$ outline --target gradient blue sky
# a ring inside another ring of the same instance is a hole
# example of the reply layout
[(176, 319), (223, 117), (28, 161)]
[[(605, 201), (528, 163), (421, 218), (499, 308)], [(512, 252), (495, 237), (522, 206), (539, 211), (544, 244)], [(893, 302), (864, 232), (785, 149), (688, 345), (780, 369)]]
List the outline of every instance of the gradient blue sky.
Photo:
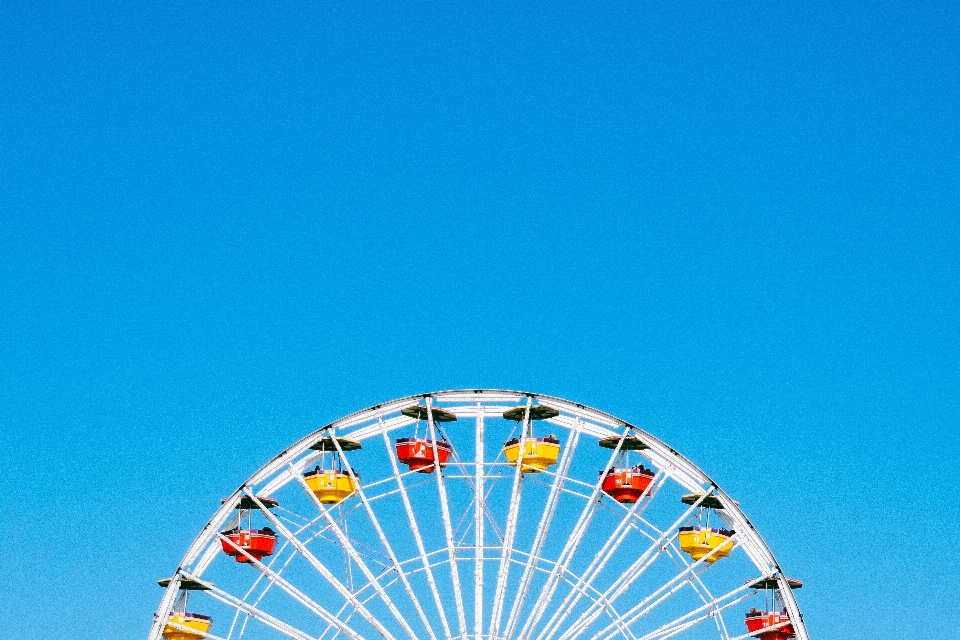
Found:
[(807, 582), (799, 598), (814, 638), (941, 638), (945, 631), (917, 628), (921, 610), (958, 629), (957, 492), (960, 468), (960, 10), (956, 2), (652, 3), (271, 3), (247, 4), (0, 2), (0, 484), (7, 508), (0, 511), (0, 637), (107, 640), (143, 637), (161, 592), (157, 587), (222, 497), (289, 442), (340, 415), (396, 396), (456, 386), (518, 388), (569, 397), (641, 424), (692, 458), (739, 500), (789, 572)]

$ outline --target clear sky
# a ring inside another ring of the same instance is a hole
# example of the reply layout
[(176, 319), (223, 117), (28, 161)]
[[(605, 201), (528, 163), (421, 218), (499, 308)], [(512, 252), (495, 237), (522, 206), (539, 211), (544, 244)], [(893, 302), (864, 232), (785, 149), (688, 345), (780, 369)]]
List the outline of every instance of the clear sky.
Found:
[(220, 499), (291, 441), (345, 413), (405, 394), (457, 387), (519, 388), (572, 398), (639, 423), (697, 462), (740, 502), (788, 571), (807, 583), (798, 596), (813, 638), (942, 638), (958, 629), (957, 491), (960, 461), (960, 6), (953, 2), (655, 3), (651, 2), (361, 3), (7, 2), (0, 3), (0, 483), (6, 508), (0, 511), (0, 636), (32, 640), (143, 638), (161, 592), (154, 580), (168, 574)]

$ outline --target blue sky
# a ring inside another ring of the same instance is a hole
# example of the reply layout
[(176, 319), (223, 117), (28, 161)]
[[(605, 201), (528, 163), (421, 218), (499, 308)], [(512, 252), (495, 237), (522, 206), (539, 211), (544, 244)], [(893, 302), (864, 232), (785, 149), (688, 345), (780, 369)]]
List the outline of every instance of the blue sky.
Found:
[(639, 423), (696, 461), (740, 502), (788, 571), (807, 582), (799, 597), (814, 638), (942, 638), (941, 630), (917, 628), (917, 614), (935, 609), (946, 628), (957, 628), (954, 492), (960, 477), (960, 15), (956, 3), (484, 3), (462, 8), (443, 3), (274, 3), (240, 7), (189, 3), (13, 3), (0, 4), (0, 485), (3, 492), (0, 624), (25, 638), (142, 638), (161, 592), (153, 581), (168, 573), (221, 498), (292, 440), (340, 415), (393, 397), (442, 388), (513, 387), (572, 398)]

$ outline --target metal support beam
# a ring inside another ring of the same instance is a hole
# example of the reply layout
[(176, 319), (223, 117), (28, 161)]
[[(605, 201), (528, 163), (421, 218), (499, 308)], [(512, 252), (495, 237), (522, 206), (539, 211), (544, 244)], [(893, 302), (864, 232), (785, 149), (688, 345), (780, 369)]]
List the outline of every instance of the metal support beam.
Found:
[[(571, 534), (561, 554), (555, 569), (548, 578), (541, 597), (520, 632), (519, 637), (523, 639), (530, 638), (556, 592), (561, 572), (567, 568), (572, 560), (587, 530), (599, 503), (603, 477), (601, 476), (593, 486), (592, 491)], [(607, 463), (606, 469), (614, 464), (622, 446), (624, 439), (630, 434), (630, 428), (625, 428)], [(580, 432), (581, 421), (578, 415), (575, 426), (570, 429)], [(548, 631), (556, 617), (547, 624)]]
[(416, 517), (400, 472), (394, 448), (389, 439), (387, 430), (385, 428), (380, 431), (387, 450), (394, 476), (408, 519), (409, 523), (425, 573), (426, 578), (438, 612), (446, 639), (450, 640), (452, 635), (441, 598), (425, 548)]
[[(381, 543), (385, 549), (392, 564), (400, 579), (405, 590), (429, 635), (431, 640), (437, 640), (435, 633), (410, 583), (406, 574), (402, 569), (398, 559), (383, 530), (375, 513), (371, 507), (360, 481), (356, 476), (340, 444), (336, 438), (331, 438), (347, 469), (356, 489), (357, 494), (367, 513)], [(301, 482), (305, 483), (301, 475)]]
[(228, 537), (218, 533), (218, 538), (225, 542), (243, 555), (251, 565), (264, 575), (267, 579), (329, 624), (334, 625), (352, 640), (364, 640), (364, 637), (313, 600), (245, 550), (237, 545)]
[[(670, 536), (675, 535), (674, 531), (683, 522), (692, 515), (702, 502), (712, 492), (706, 491), (698, 500), (685, 511), (683, 515), (679, 518), (656, 539), (641, 556), (636, 559), (603, 593), (602, 599), (611, 604), (631, 586), (644, 572), (658, 556), (664, 543)], [(602, 611), (601, 607), (594, 605), (583, 612), (576, 622), (562, 634), (562, 638), (569, 636), (571, 630), (575, 627), (579, 629), (583, 621), (589, 619), (589, 623), (596, 619)], [(539, 636), (540, 640), (550, 640), (559, 628), (559, 624), (554, 624), (551, 630), (547, 630)], [(569, 614), (569, 609), (563, 613), (564, 621)]]
[(501, 558), (494, 597), (488, 634), (492, 640), (499, 637), (503, 601), (506, 594), (506, 587), (509, 573), (510, 559), (519, 511), (522, 488), (523, 462), (528, 434), (532, 397), (528, 396), (524, 413), (523, 424), (519, 440), (518, 456), (514, 475), (504, 540), (502, 545)]
[[(708, 560), (716, 554), (723, 547), (721, 545), (713, 549), (702, 558), (691, 564), (649, 595), (644, 598), (621, 616), (628, 626), (650, 611), (678, 590), (684, 586), (684, 582), (688, 575), (700, 568), (705, 569), (709, 567)], [(559, 640), (569, 640), (589, 625), (597, 617), (596, 615), (580, 625), (574, 625), (561, 636)], [(614, 623), (611, 623), (601, 631), (593, 635), (591, 640), (598, 640), (609, 633)], [(730, 540), (734, 540), (736, 536), (730, 536)]]
[[(367, 564), (357, 551), (350, 539), (331, 515), (326, 507), (322, 504), (306, 482), (301, 474), (297, 474), (298, 481), (314, 503), (320, 514), (327, 522), (329, 527), (350, 558), (358, 566), (368, 582), (376, 592), (387, 608), (411, 640), (419, 640), (417, 635), (393, 602)], [(350, 473), (355, 487), (359, 487), (359, 483), (351, 468)], [(344, 464), (349, 470), (349, 464), (344, 457)], [(336, 438), (332, 437), (333, 442), (336, 443)]]
[(295, 537), (260, 501), (249, 488), (245, 486), (244, 491), (258, 506), (263, 514), (281, 535), (285, 537), (296, 549), (334, 588), (339, 593), (356, 608), (363, 618), (375, 628), (379, 634), (388, 640), (397, 640), (370, 611), (358, 600), (356, 596), (339, 581), (326, 566), (319, 561), (300, 540)]
[(475, 497), (474, 523), (475, 531), (474, 620), (474, 636), (479, 640), (482, 634), (484, 573), (484, 531), (485, 527), (484, 516), (485, 506), (484, 483), (485, 476), (484, 461), (485, 457), (484, 440), (484, 413), (482, 403), (478, 400), (477, 407), (475, 438), (475, 483), (474, 487)]
[[(447, 545), (451, 576), (458, 618), (459, 632), (462, 637), (467, 635), (465, 614), (453, 535), (446, 489), (444, 482), (443, 471), (437, 462), (435, 472)], [(428, 424), (433, 444), (434, 462), (439, 461), (439, 456), (437, 446), (437, 432), (432, 413), (432, 398), (427, 396), (426, 401)]]
[[(211, 585), (205, 592), (210, 596), (234, 608), (242, 611), (251, 617), (273, 628), (279, 632), (295, 640), (314, 640), (310, 635), (270, 615), (224, 591)], [(183, 574), (185, 578), (189, 578), (189, 574)]]
[(531, 585), (532, 569), (535, 559), (539, 558), (553, 519), (561, 493), (581, 432), (579, 428), (574, 428), (553, 480), (543, 513), (538, 526), (528, 559), (523, 571), (515, 600), (508, 618), (504, 636), (508, 638), (512, 637)]

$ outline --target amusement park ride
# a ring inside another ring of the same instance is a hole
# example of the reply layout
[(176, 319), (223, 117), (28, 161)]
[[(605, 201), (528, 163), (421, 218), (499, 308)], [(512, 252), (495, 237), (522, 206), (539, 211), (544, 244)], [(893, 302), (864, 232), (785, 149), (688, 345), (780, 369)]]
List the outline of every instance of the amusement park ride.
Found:
[[(765, 543), (735, 502), (691, 462), (647, 432), (613, 416), (567, 400), (522, 392), (470, 390), (440, 392), (387, 402), (340, 419), (295, 442), (249, 478), (214, 514), (170, 577), (158, 582), (166, 589), (147, 638), (172, 640), (282, 638), (326, 640), (406, 637), (412, 640), (665, 640), (672, 637), (779, 640), (808, 638), (793, 592), (803, 583), (785, 576)], [(728, 627), (730, 612), (752, 604), (736, 631)], [(195, 613), (186, 608), (191, 594), (205, 598)], [(214, 633), (212, 614), (228, 617), (220, 632)], [(365, 482), (347, 458), (363, 460)], [(595, 481), (586, 470), (595, 464), (601, 467)]]

